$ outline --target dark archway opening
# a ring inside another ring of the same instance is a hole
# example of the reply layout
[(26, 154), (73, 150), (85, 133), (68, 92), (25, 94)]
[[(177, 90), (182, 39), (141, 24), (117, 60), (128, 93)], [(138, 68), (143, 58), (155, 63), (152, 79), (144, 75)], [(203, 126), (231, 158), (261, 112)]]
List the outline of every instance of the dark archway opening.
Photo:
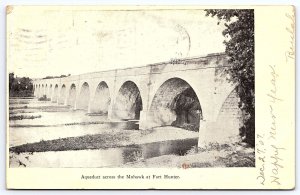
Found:
[(111, 101), (110, 94), (108, 86), (106, 82), (102, 81), (102, 83), (101, 81), (97, 87), (92, 105), (91, 110), (91, 112), (96, 113), (103, 115), (107, 115), (108, 113), (108, 108), (110, 104)]
[(72, 84), (69, 91), (69, 99), (68, 97), (67, 105), (72, 107), (73, 108), (75, 107), (76, 95), (76, 88), (75, 84)]
[(50, 84), (49, 88), (49, 92), (48, 92), (50, 100), (51, 100), (52, 94), (52, 84)]
[(43, 94), (47, 97), (45, 98), (48, 98), (48, 87), (46, 83), (45, 88), (45, 94)]
[(38, 99), (40, 97), (41, 89), (40, 84), (38, 86), (37, 95)]
[(54, 88), (53, 100), (51, 101), (56, 102), (58, 101), (58, 85), (56, 84)]
[(90, 91), (89, 86), (87, 82), (84, 82), (82, 86), (80, 92), (77, 102), (77, 109), (85, 110), (88, 111), (89, 104), (90, 98)]
[(201, 107), (198, 99), (197, 96), (192, 88), (190, 87), (185, 90), (181, 93), (176, 96), (171, 104), (170, 108), (175, 111), (176, 115), (176, 120), (172, 122), (171, 126), (175, 126), (194, 131), (199, 131), (199, 126), (202, 115), (201, 114)]
[(199, 131), (200, 124), (200, 120), (203, 119), (201, 106), (198, 98), (195, 92), (191, 86), (185, 81), (179, 78), (171, 78), (163, 83), (159, 88), (156, 93), (153, 99), (150, 109), (150, 117), (152, 121), (158, 126), (174, 126), (193, 131)]
[(64, 104), (65, 103), (66, 93), (66, 86), (63, 84), (61, 89), (59, 98), (58, 103), (60, 104)]
[(43, 83), (42, 85), (42, 91), (41, 96), (42, 98), (45, 94), (44, 95), (45, 91)]
[(113, 108), (114, 116), (114, 117), (125, 120), (134, 120), (132, 119), (139, 120), (140, 118), (140, 111), (141, 111), (143, 107), (142, 100), (139, 89), (135, 83), (131, 81), (126, 81), (121, 87), (119, 91)]

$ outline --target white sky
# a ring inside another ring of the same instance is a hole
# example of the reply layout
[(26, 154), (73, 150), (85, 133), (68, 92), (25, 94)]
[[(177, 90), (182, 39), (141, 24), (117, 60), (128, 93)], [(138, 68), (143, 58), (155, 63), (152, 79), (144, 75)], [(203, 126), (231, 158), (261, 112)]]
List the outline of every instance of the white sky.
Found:
[(70, 74), (75, 75), (89, 72), (146, 65), (152, 63), (167, 61), (173, 58), (182, 58), (206, 55), (210, 53), (224, 52), (225, 48), (223, 43), (224, 39), (222, 32), (224, 28), (223, 24), (217, 25), (217, 18), (206, 17), (204, 10), (170, 10), (156, 11), (152, 10), (144, 11), (94, 11), (62, 9), (60, 10), (46, 10), (41, 8), (38, 10), (32, 11), (19, 7), (14, 9), (7, 19), (8, 27), (8, 71), (13, 72), (18, 76), (28, 76), (32, 78), (38, 78), (48, 76), (58, 76), (62, 74)]

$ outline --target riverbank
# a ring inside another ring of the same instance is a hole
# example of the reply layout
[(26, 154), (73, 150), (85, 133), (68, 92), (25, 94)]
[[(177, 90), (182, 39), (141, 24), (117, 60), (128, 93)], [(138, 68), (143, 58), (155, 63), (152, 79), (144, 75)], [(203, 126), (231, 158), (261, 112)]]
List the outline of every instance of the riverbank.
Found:
[(226, 144), (221, 145), (213, 144), (207, 148), (198, 148), (197, 150), (194, 148), (188, 152), (189, 153), (183, 156), (173, 155), (165, 155), (152, 158), (129, 163), (123, 165), (120, 167), (127, 168), (142, 168), (146, 167), (157, 168), (167, 168), (174, 167), (186, 169), (191, 168), (197, 168), (220, 167), (255, 167), (255, 150), (246, 144), (241, 142)]
[(105, 130), (99, 134), (91, 134), (82, 136), (72, 137), (67, 137), (58, 139), (48, 140), (42, 140), (38, 142), (33, 143), (29, 143), (23, 144), (18, 146), (10, 147), (10, 152), (16, 153), (31, 152), (61, 151), (72, 150), (99, 149), (111, 148), (132, 145), (137, 144), (141, 144), (171, 140), (183, 139), (196, 138), (198, 137), (198, 133), (174, 127), (161, 127), (148, 130), (116, 130), (118, 129)]
[[(242, 142), (228, 143), (222, 144), (212, 143), (203, 148), (192, 147), (182, 154), (175, 154), (169, 151), (170, 144), (167, 148), (164, 146), (158, 146), (163, 142), (170, 140), (178, 140), (180, 136), (181, 140), (193, 139), (197, 139), (198, 134), (194, 132), (172, 127), (162, 127), (150, 130), (107, 130), (100, 134), (71, 137), (37, 142), (25, 144), (19, 146), (11, 147), (9, 155), (10, 165), (14, 167), (34, 167), (39, 166), (44, 163), (50, 163), (42, 166), (57, 167), (61, 162), (66, 167), (78, 167), (76, 163), (70, 165), (68, 161), (63, 161), (64, 158), (69, 159), (68, 155), (75, 155), (80, 154), (84, 155), (88, 158), (98, 159), (94, 154), (103, 155), (97, 165), (95, 161), (77, 163), (83, 167), (111, 167), (134, 168), (156, 167), (159, 168), (166, 167), (181, 168), (185, 169), (190, 168), (221, 167), (255, 167), (255, 156), (254, 149)], [(122, 151), (116, 161), (112, 160), (107, 164), (100, 164), (106, 162), (102, 160), (105, 155), (110, 160), (109, 151), (113, 151), (118, 154)], [(146, 157), (154, 152), (158, 152), (162, 155)], [(151, 152), (147, 146), (145, 152), (143, 149), (147, 143), (157, 147), (150, 146)], [(131, 158), (130, 162), (122, 162), (127, 158)], [(55, 157), (55, 162), (49, 162)], [(171, 147), (176, 149), (176, 144)], [(120, 158), (124, 160), (119, 162)]]

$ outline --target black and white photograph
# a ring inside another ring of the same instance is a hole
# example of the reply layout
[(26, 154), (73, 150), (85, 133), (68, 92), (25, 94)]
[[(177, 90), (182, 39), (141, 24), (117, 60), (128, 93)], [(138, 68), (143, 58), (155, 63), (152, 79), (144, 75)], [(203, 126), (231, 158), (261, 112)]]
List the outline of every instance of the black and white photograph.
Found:
[(32, 13), (25, 7), (8, 6), (7, 33), (7, 54), (9, 85), (9, 122), (8, 126), (9, 141), (9, 167), (15, 168), (178, 168), (255, 167), (255, 70), (254, 29), (255, 15), (253, 9), (150, 9), (93, 9), (89, 10), (71, 6), (64, 10), (59, 7), (43, 7)]

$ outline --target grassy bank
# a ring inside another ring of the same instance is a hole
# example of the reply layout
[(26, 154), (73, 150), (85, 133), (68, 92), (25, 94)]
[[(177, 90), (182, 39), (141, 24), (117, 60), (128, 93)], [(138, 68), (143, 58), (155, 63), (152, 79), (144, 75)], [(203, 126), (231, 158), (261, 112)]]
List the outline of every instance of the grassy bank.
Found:
[[(58, 139), (43, 140), (38, 142), (32, 143), (28, 143), (10, 148), (10, 152), (18, 153), (31, 152), (61, 151), (72, 150), (98, 149), (109, 148), (132, 145), (133, 144), (140, 144), (158, 142), (169, 140), (188, 139), (193, 138), (197, 139), (198, 133), (172, 127), (151, 129), (152, 130), (128, 130), (120, 129), (120, 127), (123, 123), (113, 129), (108, 129), (104, 131), (100, 134), (91, 134), (74, 137), (66, 137)], [(125, 126), (128, 123), (124, 123)], [(122, 127), (126, 129), (126, 126)]]
[(71, 137), (52, 140), (42, 141), (35, 143), (31, 143), (9, 148), (10, 152), (18, 153), (29, 152), (38, 152), (55, 151), (78, 150), (91, 149), (95, 149), (115, 147), (122, 145), (124, 142), (129, 140), (129, 136), (127, 132), (119, 132), (112, 134), (106, 133), (102, 134), (88, 135), (76, 137)]
[(14, 116), (9, 116), (9, 120), (17, 120), (30, 119), (41, 118), (41, 115), (33, 116), (35, 115), (28, 116), (30, 115), (12, 115)]
[(24, 125), (18, 124), (14, 125), (10, 125), (10, 127), (19, 128), (23, 128), (38, 127), (57, 127), (68, 126), (83, 125), (89, 125), (100, 124), (104, 124), (104, 122), (99, 121), (95, 121), (93, 122), (79, 122), (67, 123), (63, 124), (49, 125), (26, 125), (28, 124)]
[[(165, 167), (174, 167), (187, 169), (190, 168), (197, 168), (220, 167), (255, 167), (255, 153), (254, 149), (246, 144), (239, 142), (235, 143), (227, 144), (220, 145), (212, 143), (213, 147), (204, 148), (192, 149), (187, 155), (183, 156), (171, 155), (167, 155), (156, 157), (135, 162), (126, 164), (121, 167), (135, 168), (152, 167), (160, 168)], [(218, 145), (218, 147), (214, 146)]]

